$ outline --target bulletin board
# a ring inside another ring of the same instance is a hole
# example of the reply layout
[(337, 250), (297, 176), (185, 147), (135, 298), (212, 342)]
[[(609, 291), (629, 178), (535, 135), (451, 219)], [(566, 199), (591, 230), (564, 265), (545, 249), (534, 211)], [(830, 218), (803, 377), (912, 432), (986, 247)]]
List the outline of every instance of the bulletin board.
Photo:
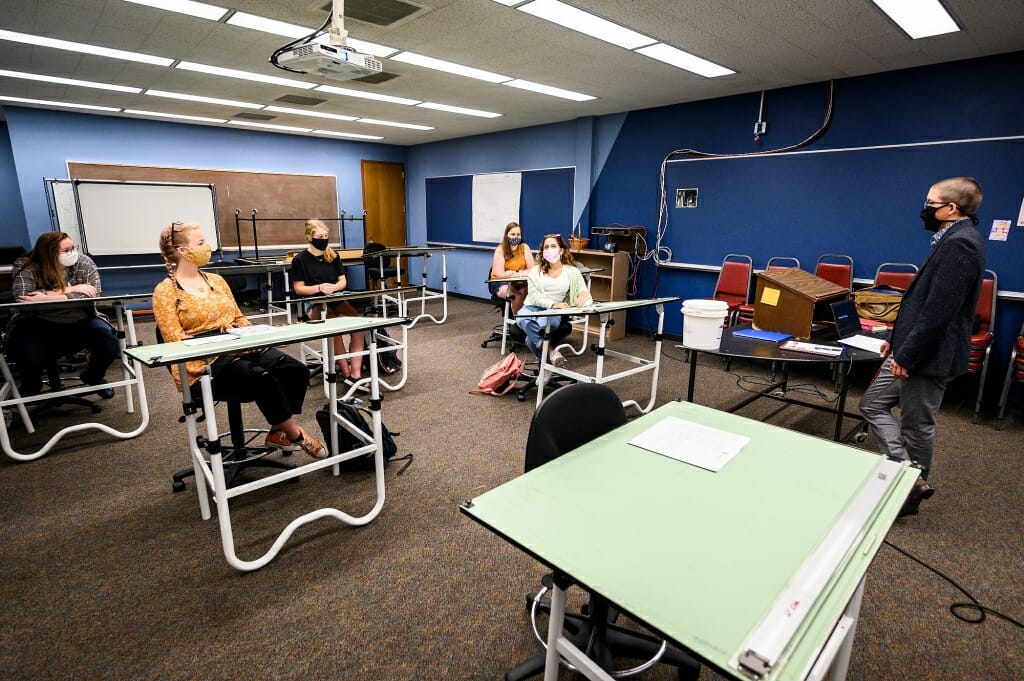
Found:
[[(75, 179), (130, 180), (135, 181), (207, 184), (215, 188), (217, 200), (216, 218), (220, 229), (221, 246), (227, 248), (253, 248), (252, 228), (236, 231), (235, 210), (239, 209), (243, 216), (249, 217), (255, 208), (262, 217), (303, 216), (320, 217), (338, 215), (337, 176), (147, 166), (68, 162), (69, 177)], [(257, 236), (260, 250), (305, 245), (304, 234), (294, 221), (280, 222), (260, 222)]]
[[(545, 233), (559, 233), (567, 237), (572, 227), (575, 173), (574, 167), (521, 171), (519, 222), (522, 227), (525, 241), (530, 245), (538, 244)], [(493, 245), (495, 240), (483, 241), (474, 239), (473, 226), (473, 175), (452, 176), (427, 178), (425, 187), (426, 201), (427, 241), (471, 245)]]

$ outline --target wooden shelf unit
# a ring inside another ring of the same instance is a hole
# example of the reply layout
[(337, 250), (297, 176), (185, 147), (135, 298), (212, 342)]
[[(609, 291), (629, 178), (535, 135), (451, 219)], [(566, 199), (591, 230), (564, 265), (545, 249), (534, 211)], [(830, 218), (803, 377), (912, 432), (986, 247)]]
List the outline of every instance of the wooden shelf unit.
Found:
[[(589, 275), (591, 295), (596, 302), (621, 301), (627, 299), (627, 284), (629, 273), (629, 254), (624, 252), (609, 253), (601, 250), (585, 249), (571, 252), (578, 264), (603, 270)], [(611, 313), (611, 319), (615, 322), (608, 329), (607, 340), (615, 340), (624, 337), (626, 332), (626, 311)], [(582, 324), (576, 324), (576, 328), (582, 328)], [(594, 331), (594, 323), (590, 326)]]

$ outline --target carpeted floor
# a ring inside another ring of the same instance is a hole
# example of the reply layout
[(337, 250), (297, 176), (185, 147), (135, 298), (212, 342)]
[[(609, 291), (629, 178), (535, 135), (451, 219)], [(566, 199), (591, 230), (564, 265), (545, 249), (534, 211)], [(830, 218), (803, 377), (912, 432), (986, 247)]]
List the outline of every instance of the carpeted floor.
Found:
[[(384, 396), (384, 422), (396, 432), (400, 452), (415, 452), (415, 461), (403, 476), (387, 470), (387, 500), (378, 520), (357, 529), (326, 519), (300, 529), (270, 566), (254, 573), (237, 573), (223, 560), (216, 521), (201, 522), (192, 481), (186, 493), (171, 493), (170, 475), (188, 464), (178, 396), (166, 370), (145, 370), (152, 422), (140, 437), (120, 442), (94, 430), (76, 433), (35, 463), (0, 462), (0, 679), (116, 679), (491, 680), (538, 649), (524, 613), (524, 595), (535, 588), (544, 568), (457, 512), (458, 503), (519, 474), (533, 402), (468, 394), (484, 368), (498, 359), (498, 349), (479, 346), (499, 317), (482, 301), (451, 298), (445, 325), (422, 322), (410, 331), (409, 381), (403, 389)], [(988, 607), (1024, 619), (1024, 560), (1019, 546), (1024, 533), (1024, 489), (1020, 481), (1024, 417), (1013, 412), (1002, 432), (994, 430), (991, 409), (980, 425), (971, 425), (970, 389), (954, 386), (939, 417), (936, 461), (931, 479), (938, 491), (918, 516), (897, 522), (887, 539), (950, 576)], [(947, 607), (964, 596), (937, 576), (886, 545), (870, 569), (849, 679), (1012, 680), (1024, 678), (1024, 631), (994, 617), (972, 626), (952, 617)], [(239, 555), (250, 559), (262, 554), (290, 519), (318, 507), (333, 506), (361, 515), (374, 504), (371, 473), (317, 474), (237, 499), (232, 506)], [(703, 361), (698, 368), (696, 401), (719, 408), (740, 399), (743, 387), (767, 376), (767, 366), (735, 362), (728, 374), (719, 362)], [(829, 417), (802, 408), (756, 403), (740, 413), (824, 437), (830, 433)], [(688, 372), (681, 351), (666, 342), (656, 404), (684, 396)], [(37, 435), (12, 431), (16, 449), (31, 452), (56, 428), (83, 416), (70, 409), (46, 419)], [(99, 416), (126, 430), (140, 418), (126, 413), (120, 393)], [(831, 397), (830, 377), (824, 371), (795, 375), (791, 382)], [(641, 377), (613, 384), (620, 396), (646, 404), (650, 396)], [(320, 386), (311, 386), (300, 422), (315, 430), (314, 412), (323, 402)], [(633, 334), (618, 344), (646, 355), (654, 347), (649, 339)], [(857, 375), (849, 404), (853, 408), (868, 376)], [(140, 323), (140, 338), (153, 342), (152, 324)], [(260, 426), (259, 413), (247, 406), (247, 424)], [(665, 669), (642, 678), (673, 679)]]

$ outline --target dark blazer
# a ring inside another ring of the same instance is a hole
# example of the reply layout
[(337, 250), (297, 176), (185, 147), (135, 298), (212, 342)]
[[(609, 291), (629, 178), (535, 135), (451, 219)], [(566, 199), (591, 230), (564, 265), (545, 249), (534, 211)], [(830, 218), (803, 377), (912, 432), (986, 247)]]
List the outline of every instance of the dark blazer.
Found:
[(917, 374), (938, 377), (954, 377), (966, 372), (977, 303), (985, 268), (984, 241), (970, 219), (963, 219), (953, 224), (929, 253), (916, 277), (904, 295), (891, 337), (891, 342), (894, 359), (912, 375)]

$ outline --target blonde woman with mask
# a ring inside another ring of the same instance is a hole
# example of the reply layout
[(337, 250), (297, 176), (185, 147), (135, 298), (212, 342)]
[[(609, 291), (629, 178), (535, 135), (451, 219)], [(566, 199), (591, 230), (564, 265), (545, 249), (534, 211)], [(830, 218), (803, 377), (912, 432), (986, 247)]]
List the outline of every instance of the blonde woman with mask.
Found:
[[(296, 423), (292, 415), (301, 412), (309, 377), (306, 367), (296, 359), (274, 348), (269, 348), (186, 363), (187, 376), (179, 377), (177, 366), (172, 367), (172, 374), (180, 391), (187, 384), (194, 397), (199, 398), (199, 380), (210, 361), (214, 399), (222, 400), (253, 401), (271, 426), (265, 444), (286, 451), (302, 451), (316, 458), (325, 458), (329, 455), (325, 446)], [(215, 273), (199, 270), (210, 261), (211, 249), (198, 225), (174, 223), (161, 232), (159, 247), (169, 273), (168, 277), (156, 286), (153, 297), (154, 315), (164, 341), (172, 342), (250, 325), (249, 320), (241, 313), (225, 280)]]
[[(532, 252), (522, 240), (522, 229), (518, 223), (511, 222), (506, 226), (502, 242), (496, 246), (493, 256), (489, 279), (501, 279), (522, 276), (536, 265)], [(489, 284), (490, 295), (503, 299), (510, 299), (512, 312), (516, 314), (522, 306), (526, 287), (522, 282), (508, 283), (494, 281)]]
[[(293, 289), (298, 296), (327, 295), (345, 290), (347, 286), (345, 268), (339, 256), (329, 245), (329, 229), (321, 220), (312, 219), (305, 222), (305, 238), (309, 247), (294, 257), (291, 263), (290, 274)], [(342, 357), (346, 352), (343, 335), (333, 338), (337, 368), (349, 386), (354, 385), (361, 377), (365, 341), (362, 332), (349, 335), (349, 352), (354, 354), (349, 358)], [(324, 308), (328, 319), (340, 316), (358, 316), (356, 311), (347, 300), (324, 304), (317, 303), (310, 308), (309, 315), (311, 319), (320, 319)]]

